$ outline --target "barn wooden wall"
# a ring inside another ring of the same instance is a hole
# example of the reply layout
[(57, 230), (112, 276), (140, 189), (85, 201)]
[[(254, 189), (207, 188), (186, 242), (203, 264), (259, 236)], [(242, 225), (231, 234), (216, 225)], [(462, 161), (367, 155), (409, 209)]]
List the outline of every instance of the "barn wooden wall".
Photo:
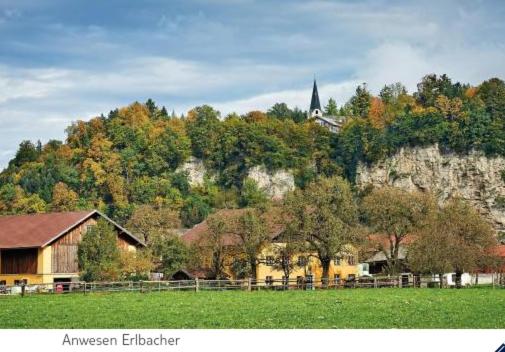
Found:
[(77, 251), (78, 245), (86, 231), (87, 226), (96, 224), (95, 219), (90, 219), (85, 222), (57, 240), (52, 245), (52, 273), (78, 273)]
[[(88, 226), (97, 224), (95, 219), (90, 219), (85, 222), (57, 240), (52, 245), (52, 273), (75, 273), (79, 272), (77, 254), (78, 245), (86, 231)], [(118, 247), (123, 250), (128, 250), (131, 245), (135, 246), (136, 244), (131, 238), (122, 234), (118, 236)]]
[(37, 274), (37, 264), (38, 248), (31, 248), (29, 249), (21, 249), (1, 250), (1, 274)]

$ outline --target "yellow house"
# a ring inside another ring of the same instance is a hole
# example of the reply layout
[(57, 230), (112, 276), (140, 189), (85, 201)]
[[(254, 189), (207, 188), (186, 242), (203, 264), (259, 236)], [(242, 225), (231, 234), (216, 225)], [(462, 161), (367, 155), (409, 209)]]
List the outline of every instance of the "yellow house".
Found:
[(33, 284), (60, 282), (68, 282), (78, 280), (79, 274), (77, 259), (77, 247), (83, 236), (90, 227), (95, 225), (99, 218), (103, 218), (112, 224), (117, 233), (118, 239), (118, 246), (127, 250), (134, 250), (144, 244), (126, 230), (100, 212), (94, 210), (90, 211), (4, 216), (0, 217), (0, 285)]
[[(284, 279), (285, 274), (278, 264), (279, 260), (277, 256), (279, 246), (285, 246), (281, 239), (281, 235), (284, 229), (280, 225), (273, 223), (267, 225), (271, 242), (265, 246), (258, 256), (258, 262), (256, 270), (256, 278), (261, 281), (280, 281)], [(289, 276), (289, 280), (302, 279), (306, 281), (321, 282), (322, 274), (323, 269), (319, 260), (313, 253), (300, 253), (292, 258), (294, 261)], [(332, 261), (330, 266), (329, 275), (330, 280), (340, 279), (343, 280), (356, 277), (358, 273), (357, 258), (357, 251), (349, 245), (344, 254), (336, 256)], [(234, 261), (240, 257), (235, 249), (237, 245), (237, 235), (230, 233), (223, 236), (223, 243), (227, 248), (224, 264), (227, 276), (233, 279), (237, 278), (233, 268)], [(193, 245), (197, 244), (208, 235), (209, 228), (206, 220), (189, 230), (182, 236), (182, 240), (189, 245)], [(217, 212), (216, 215), (226, 217), (239, 217), (244, 211), (244, 209), (225, 209)], [(205, 259), (202, 267), (194, 271), (199, 278), (210, 278), (206, 268), (210, 267), (211, 257)]]
[[(279, 258), (275, 256), (278, 252), (276, 247), (283, 246), (286, 244), (274, 240), (271, 244), (264, 248), (258, 259), (257, 276), (258, 280), (273, 281), (277, 282), (285, 279), (285, 275), (278, 265)], [(299, 279), (308, 279), (313, 282), (321, 282), (323, 269), (319, 260), (314, 254), (306, 253), (301, 253), (294, 256), (292, 268), (289, 278), (290, 280)], [(344, 280), (356, 277), (358, 273), (357, 262), (357, 252), (349, 245), (345, 254), (338, 255), (332, 260), (329, 270), (329, 280)]]

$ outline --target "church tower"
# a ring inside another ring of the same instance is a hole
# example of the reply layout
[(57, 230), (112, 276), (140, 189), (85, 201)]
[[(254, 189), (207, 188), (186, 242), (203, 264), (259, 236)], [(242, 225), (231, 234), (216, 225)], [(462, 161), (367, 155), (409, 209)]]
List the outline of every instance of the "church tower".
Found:
[(322, 117), (322, 113), (317, 86), (315, 78), (314, 81), (312, 95), (309, 113), (311, 118)]

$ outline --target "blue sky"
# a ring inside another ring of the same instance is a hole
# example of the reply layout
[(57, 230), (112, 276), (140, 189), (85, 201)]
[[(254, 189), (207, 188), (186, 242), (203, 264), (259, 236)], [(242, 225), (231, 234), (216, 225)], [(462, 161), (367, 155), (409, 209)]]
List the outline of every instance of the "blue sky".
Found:
[(64, 139), (64, 128), (73, 120), (86, 119), (119, 106), (151, 98), (179, 114), (196, 105), (211, 104), (224, 114), (235, 111), (240, 113), (256, 109), (264, 110), (279, 100), (306, 110), (309, 103), (312, 77), (316, 73), (323, 103), (333, 96), (340, 105), (349, 98), (358, 83), (365, 82), (375, 93), (386, 83), (401, 81), (413, 92), (422, 75), (429, 73), (446, 73), (456, 80), (476, 84), (491, 77), (505, 78), (505, 1), (312, 1), (304, 0), (284, 1), (222, 0), (166, 1), (154, 0), (136, 1), (0, 0), (0, 168), (4, 167), (13, 155), (20, 141), (26, 139), (46, 141), (51, 138)]

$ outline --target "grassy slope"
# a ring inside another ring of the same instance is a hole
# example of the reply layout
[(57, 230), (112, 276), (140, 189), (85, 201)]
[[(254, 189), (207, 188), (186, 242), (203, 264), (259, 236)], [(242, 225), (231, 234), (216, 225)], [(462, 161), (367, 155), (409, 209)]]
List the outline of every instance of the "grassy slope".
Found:
[(440, 289), (350, 289), (335, 291), (246, 292), (169, 292), (144, 294), (136, 293), (117, 293), (84, 295), (80, 294), (64, 295), (42, 295), (26, 297), (0, 297), (0, 328), (505, 328), (505, 289), (466, 289), (460, 290)]

